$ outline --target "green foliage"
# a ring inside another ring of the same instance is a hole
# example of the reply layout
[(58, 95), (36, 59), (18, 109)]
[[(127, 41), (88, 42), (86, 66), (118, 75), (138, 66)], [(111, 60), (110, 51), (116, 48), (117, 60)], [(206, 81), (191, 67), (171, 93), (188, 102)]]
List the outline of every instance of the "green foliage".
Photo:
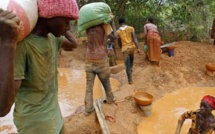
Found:
[(145, 23), (147, 17), (154, 17), (155, 23), (158, 27), (164, 41), (166, 42), (180, 40), (193, 40), (195, 36), (195, 41), (199, 41), (203, 38), (208, 38), (209, 34), (209, 30), (211, 27), (213, 18), (215, 17), (215, 1), (213, 0), (155, 0), (77, 0), (79, 4), (79, 8), (85, 4), (93, 2), (105, 2), (111, 7), (112, 11), (115, 16), (115, 21), (118, 28), (118, 21), (117, 21), (120, 16), (125, 16), (127, 25), (132, 25), (136, 30), (137, 34), (143, 33), (143, 27)]
[(169, 19), (172, 21), (170, 22), (174, 22), (172, 26), (171, 24), (171, 29), (173, 29), (180, 32), (183, 31), (187, 38), (185, 39), (188, 40), (192, 40), (194, 36), (195, 38), (196, 36), (196, 41), (198, 41), (204, 36), (209, 36), (209, 30), (211, 26), (212, 18), (213, 17), (212, 14), (214, 14), (214, 10), (211, 5), (215, 4), (214, 3), (213, 1), (209, 0), (182, 0), (179, 2), (176, 0), (169, 0), (169, 5), (172, 11), (168, 16), (168, 20)]

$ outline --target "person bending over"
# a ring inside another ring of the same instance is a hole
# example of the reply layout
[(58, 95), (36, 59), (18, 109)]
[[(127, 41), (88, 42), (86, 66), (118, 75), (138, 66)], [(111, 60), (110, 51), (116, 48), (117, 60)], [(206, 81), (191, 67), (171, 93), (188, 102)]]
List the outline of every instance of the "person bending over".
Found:
[(182, 114), (179, 119), (175, 134), (180, 134), (181, 128), (183, 124), (186, 119), (191, 119), (192, 121), (191, 127), (189, 130), (188, 134), (211, 134), (214, 132), (215, 128), (215, 119), (213, 114), (212, 113), (213, 110), (215, 110), (215, 99), (213, 96), (208, 95), (204, 96), (200, 104), (200, 109), (188, 111)]

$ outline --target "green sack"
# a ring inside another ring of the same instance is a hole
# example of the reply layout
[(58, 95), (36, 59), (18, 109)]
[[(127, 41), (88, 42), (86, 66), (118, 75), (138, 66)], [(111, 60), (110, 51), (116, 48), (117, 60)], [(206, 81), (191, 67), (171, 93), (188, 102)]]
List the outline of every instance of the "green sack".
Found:
[(80, 12), (80, 18), (78, 20), (78, 32), (82, 32), (82, 31), (87, 29), (93, 26), (95, 26), (101, 24), (106, 24), (112, 20), (113, 19), (113, 15), (110, 8), (106, 3), (102, 2), (92, 2), (94, 3), (87, 4), (82, 7), (81, 8), (79, 14)]

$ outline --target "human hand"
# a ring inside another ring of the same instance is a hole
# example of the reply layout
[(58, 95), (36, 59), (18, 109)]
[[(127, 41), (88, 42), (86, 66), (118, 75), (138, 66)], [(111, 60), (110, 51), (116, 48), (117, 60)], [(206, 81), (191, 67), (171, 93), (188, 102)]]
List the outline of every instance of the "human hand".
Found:
[(75, 35), (74, 37), (73, 33), (70, 32), (72, 31), (67, 30), (65, 34), (65, 36), (69, 41), (75, 45), (76, 45), (76, 47), (79, 45), (78, 40), (77, 42)]
[[(6, 41), (7, 42), (17, 42), (18, 36), (18, 26), (20, 22), (17, 16), (13, 13), (9, 11), (5, 10), (4, 10), (0, 8), (0, 36), (2, 40), (2, 42)], [(3, 42), (2, 44), (4, 44)]]
[(65, 51), (71, 51), (78, 46), (78, 42), (74, 36), (70, 31), (66, 31), (65, 35), (63, 40), (62, 47)]
[(137, 51), (138, 55), (140, 53), (140, 49), (138, 47)]

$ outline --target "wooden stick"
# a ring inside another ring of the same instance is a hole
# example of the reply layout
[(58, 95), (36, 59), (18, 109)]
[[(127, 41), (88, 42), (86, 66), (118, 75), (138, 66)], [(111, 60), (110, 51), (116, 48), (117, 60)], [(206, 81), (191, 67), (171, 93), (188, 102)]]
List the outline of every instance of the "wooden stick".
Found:
[(97, 100), (96, 101), (95, 100), (93, 104), (96, 112), (97, 117), (99, 121), (99, 123), (102, 129), (102, 133), (105, 134), (110, 134), (107, 124), (105, 118), (102, 117), (102, 114), (103, 114), (104, 117), (104, 114), (103, 113), (101, 114), (102, 110), (101, 112), (100, 109), (97, 103), (98, 103)]
[[(105, 119), (105, 117), (101, 107), (101, 103), (99, 99), (97, 99), (97, 104), (102, 118)], [(105, 122), (106, 124), (106, 121)]]

